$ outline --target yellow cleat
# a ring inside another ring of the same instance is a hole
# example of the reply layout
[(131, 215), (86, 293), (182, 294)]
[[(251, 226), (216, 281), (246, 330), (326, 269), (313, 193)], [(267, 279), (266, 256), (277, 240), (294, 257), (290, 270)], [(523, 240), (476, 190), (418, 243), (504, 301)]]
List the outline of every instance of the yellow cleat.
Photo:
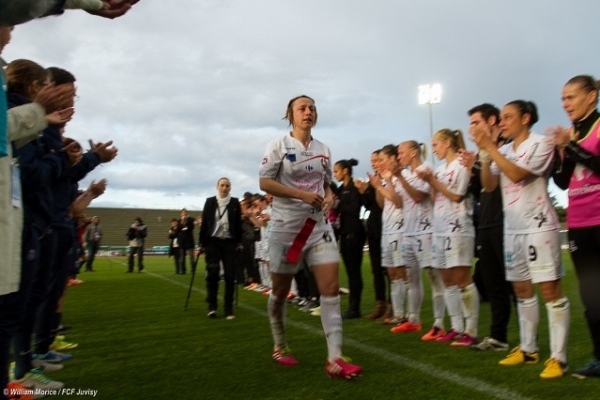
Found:
[(78, 345), (77, 343), (72, 343), (60, 340), (55, 340), (50, 347), (52, 350), (59, 351), (70, 350), (75, 348), (79, 346)]
[(540, 375), (541, 378), (546, 379), (560, 378), (566, 373), (568, 369), (567, 364), (562, 362), (555, 358), (549, 358), (545, 363), (545, 368)]
[(522, 364), (537, 364), (539, 361), (539, 352), (525, 352), (520, 349), (520, 347), (515, 347), (508, 356), (499, 362), (500, 365), (509, 366), (514, 366)]

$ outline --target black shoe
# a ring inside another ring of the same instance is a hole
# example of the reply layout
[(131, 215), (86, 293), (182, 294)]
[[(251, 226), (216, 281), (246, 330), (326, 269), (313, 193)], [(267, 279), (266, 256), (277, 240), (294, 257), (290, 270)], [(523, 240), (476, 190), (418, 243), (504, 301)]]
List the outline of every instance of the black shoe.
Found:
[(574, 371), (572, 376), (579, 379), (594, 378), (600, 378), (600, 360), (594, 360), (585, 366)]
[(342, 313), (342, 318), (345, 319), (353, 319), (360, 318), (360, 312), (351, 310), (345, 311), (347, 312)]

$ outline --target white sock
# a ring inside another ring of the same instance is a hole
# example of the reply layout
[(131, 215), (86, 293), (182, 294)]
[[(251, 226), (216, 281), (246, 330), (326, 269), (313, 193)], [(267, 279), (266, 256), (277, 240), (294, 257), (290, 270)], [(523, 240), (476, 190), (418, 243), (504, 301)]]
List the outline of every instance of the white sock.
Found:
[(569, 333), (570, 319), (570, 305), (569, 300), (565, 297), (551, 302), (546, 303), (548, 318), (550, 338), (550, 343), (551, 357), (557, 359), (562, 362), (566, 363), (566, 350)]
[(520, 343), (521, 350), (528, 352), (538, 352), (537, 337), (537, 331), (540, 317), (539, 310), (538, 299), (535, 295), (531, 298), (525, 299), (517, 299), (517, 309), (519, 317)]
[(408, 291), (408, 318), (410, 322), (415, 324), (420, 323), (420, 314), (423, 297), (423, 283), (421, 277), (421, 272), (420, 267), (408, 267), (409, 280)]
[(404, 309), (406, 289), (404, 280), (400, 279), (398, 280), (393, 280), (391, 283), (391, 298), (393, 313), (393, 317), (404, 317), (405, 313)]
[(478, 291), (474, 283), (471, 283), (461, 290), (461, 301), (463, 314), (466, 321), (466, 328), (465, 332), (469, 334), (472, 338), (477, 338), (478, 332), (478, 323), (480, 300)]
[(277, 299), (271, 291), (268, 300), (268, 315), (272, 334), (274, 342), (274, 348), (279, 349), (283, 349), (287, 347), (287, 343), (285, 337), (285, 322), (286, 308), (287, 302), (285, 298), (278, 302)]
[(434, 315), (434, 326), (435, 326), (445, 331), (444, 323), (445, 311), (445, 302), (444, 295), (445, 289), (439, 270), (437, 269), (430, 268), (429, 273), (430, 282)]
[(453, 285), (445, 288), (444, 293), (444, 298), (447, 310), (450, 317), (451, 323), (451, 327), (458, 333), (462, 333), (464, 330), (464, 321), (462, 312), (461, 307), (461, 298), (459, 289), (457, 285)]
[(321, 296), (320, 300), (321, 314), (321, 320), (327, 343), (328, 351), (328, 359), (332, 361), (342, 356), (342, 350), (341, 350), (343, 338), (342, 331), (342, 321), (340, 307), (340, 297), (339, 296)]

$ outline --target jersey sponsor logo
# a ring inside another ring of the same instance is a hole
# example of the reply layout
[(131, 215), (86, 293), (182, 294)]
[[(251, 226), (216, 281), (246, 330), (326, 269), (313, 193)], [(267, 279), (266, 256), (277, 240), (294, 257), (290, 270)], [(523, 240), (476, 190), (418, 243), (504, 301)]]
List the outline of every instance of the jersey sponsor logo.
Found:
[(313, 152), (309, 151), (302, 151), (300, 154), (303, 156), (313, 156), (314, 154)]
[(309, 165), (308, 164), (305, 168), (308, 172), (312, 171), (314, 168), (313, 166)]
[(262, 161), (262, 164), (260, 165), (264, 165), (268, 163), (268, 157), (265, 156)]
[(568, 196), (571, 197), (587, 194), (595, 192), (600, 191), (600, 185), (596, 184), (597, 185), (592, 185), (586, 186), (579, 188), (572, 188), (568, 190)]

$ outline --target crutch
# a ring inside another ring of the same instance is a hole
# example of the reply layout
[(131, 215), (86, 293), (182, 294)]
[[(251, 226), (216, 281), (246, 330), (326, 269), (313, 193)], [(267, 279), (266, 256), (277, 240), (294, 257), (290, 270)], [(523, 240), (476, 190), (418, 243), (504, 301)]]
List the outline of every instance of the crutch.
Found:
[(196, 272), (196, 269), (198, 261), (200, 257), (199, 253), (195, 258), (192, 264), (192, 271), (190, 283), (189, 287), (185, 304), (184, 311), (186, 311), (188, 307), (189, 302), (192, 291), (193, 284)]

